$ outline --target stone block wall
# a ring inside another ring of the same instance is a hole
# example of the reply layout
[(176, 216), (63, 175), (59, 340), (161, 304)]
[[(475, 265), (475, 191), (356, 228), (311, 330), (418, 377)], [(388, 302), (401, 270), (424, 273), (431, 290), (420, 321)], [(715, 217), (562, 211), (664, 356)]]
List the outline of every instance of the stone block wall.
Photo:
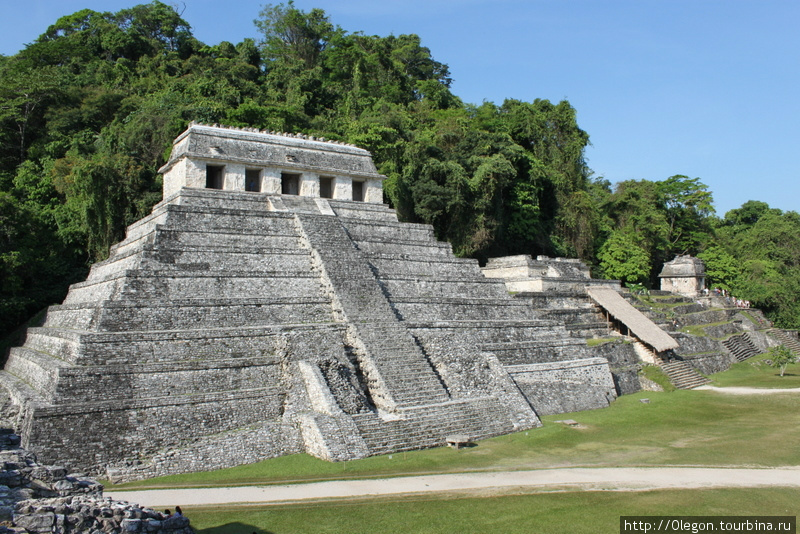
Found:
[(250, 128), (228, 128), (194, 123), (175, 140), (169, 161), (162, 167), (164, 199), (176, 194), (183, 188), (207, 188), (208, 167), (220, 168), (218, 190), (243, 191), (249, 189), (245, 179), (247, 170), (259, 171), (258, 191), (274, 195), (282, 192), (281, 174), (290, 173), (300, 177), (296, 193), (308, 197), (320, 197), (320, 176), (333, 178), (333, 198), (353, 201), (353, 182), (362, 182), (363, 202), (383, 203), (382, 181), (386, 178), (378, 174), (369, 153), (357, 147), (307, 136), (254, 130)]
[(618, 395), (635, 393), (641, 389), (638, 372), (640, 368), (640, 362), (633, 343), (626, 342), (621, 339), (594, 346), (589, 348), (588, 354), (594, 357), (600, 357), (608, 361), (610, 370), (615, 384)]
[(602, 358), (591, 358), (591, 359), (517, 365), (507, 367), (510, 374), (528, 400), (540, 415), (565, 413), (605, 407), (617, 397), (616, 389), (606, 360)]
[[(544, 320), (535, 308), (508, 295), (502, 281), (485, 279), (475, 261), (455, 259), (449, 245), (436, 242), (430, 226), (398, 223), (395, 212), (379, 204), (233, 191), (183, 188), (155, 207), (152, 215), (131, 227), (125, 240), (113, 248), (110, 259), (94, 268), (87, 281), (73, 286), (64, 304), (51, 309), (42, 327), (29, 329), (25, 347), (15, 351), (0, 381), (20, 404), (24, 442), (44, 458), (126, 479), (229, 466), (302, 450), (333, 460), (440, 445), (448, 433), (464, 433), (475, 439), (538, 426), (537, 412), (603, 407), (608, 403), (607, 385), (615, 383), (608, 363), (587, 362), (586, 343), (555, 320)], [(560, 387), (567, 395), (561, 402), (551, 398)]]

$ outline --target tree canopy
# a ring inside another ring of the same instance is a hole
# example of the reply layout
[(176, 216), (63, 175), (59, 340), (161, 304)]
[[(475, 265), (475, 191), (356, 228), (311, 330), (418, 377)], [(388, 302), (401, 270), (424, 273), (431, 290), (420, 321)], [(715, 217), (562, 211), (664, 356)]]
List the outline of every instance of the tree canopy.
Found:
[(68, 284), (82, 279), (91, 263), (106, 258), (110, 245), (124, 237), (125, 227), (147, 214), (162, 195), (157, 169), (166, 161), (173, 140), (191, 120), (316, 135), (356, 144), (371, 151), (379, 171), (386, 176), (385, 197), (403, 220), (432, 224), (437, 237), (450, 241), (457, 255), (479, 258), (516, 254), (580, 257), (599, 274), (653, 287), (662, 263), (681, 253), (698, 254), (707, 261), (709, 279), (764, 308), (780, 325), (799, 326), (800, 310), (792, 297), (800, 287), (800, 216), (751, 201), (717, 219), (711, 193), (699, 178), (678, 175), (659, 180), (630, 180), (614, 184), (593, 175), (583, 156), (590, 137), (578, 124), (578, 111), (569, 103), (544, 100), (465, 103), (452, 93), (449, 67), (435, 58), (417, 35), (371, 36), (338, 28), (320, 8), (305, 12), (289, 3), (265, 6), (254, 21), (261, 38), (213, 44), (200, 43), (174, 8), (157, 0), (114, 13), (83, 10), (61, 18), (18, 54), (0, 58), (0, 330), (8, 331), (41, 308), (64, 297)]

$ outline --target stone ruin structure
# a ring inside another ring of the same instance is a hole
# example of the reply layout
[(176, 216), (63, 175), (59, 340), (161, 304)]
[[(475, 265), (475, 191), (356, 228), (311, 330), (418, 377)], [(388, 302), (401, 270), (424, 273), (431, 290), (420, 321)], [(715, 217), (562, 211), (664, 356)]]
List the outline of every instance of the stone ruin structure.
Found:
[(62, 305), (50, 306), (40, 326), (28, 329), (23, 346), (11, 349), (0, 382), (17, 410), (15, 424), (24, 444), (42, 460), (121, 480), (227, 467), (302, 451), (327, 460), (344, 460), (445, 444), (449, 435), (462, 435), (474, 440), (540, 426), (539, 415), (606, 407), (617, 395), (639, 390), (638, 357), (632, 344), (617, 343), (588, 347), (586, 338), (609, 334), (609, 325), (585, 287), (619, 291), (617, 282), (593, 281), (580, 262), (560, 259), (516, 257), (492, 261), (482, 273), (476, 260), (455, 258), (449, 244), (436, 241), (431, 225), (400, 223), (394, 211), (382, 203), (382, 181), (367, 150), (312, 137), (194, 124), (176, 139), (163, 173), (164, 196), (150, 215), (128, 227), (126, 239), (112, 247), (108, 260), (94, 264), (86, 281), (73, 285)]
[(566, 258), (550, 258), (546, 256), (538, 256), (535, 260), (530, 256), (521, 255), (496, 258), (490, 258), (486, 266), (481, 269), (485, 277), (504, 279), (508, 292), (559, 293), (567, 292), (574, 294), (583, 294), (588, 286), (607, 287), (619, 291), (621, 281), (615, 280), (593, 279), (587, 266), (578, 259)]
[[(576, 333), (588, 339), (622, 334), (633, 342), (629, 346), (609, 345), (604, 353), (612, 367), (617, 392), (621, 394), (639, 390), (638, 377), (630, 371), (636, 368), (636, 362), (643, 360), (654, 364), (657, 357), (680, 347), (674, 339), (621, 295), (620, 280), (593, 279), (587, 266), (577, 259), (539, 256), (535, 259), (529, 256), (520, 255), (490, 259), (482, 271), (487, 278), (498, 278), (504, 280), (507, 290), (517, 299), (533, 299), (531, 303), (535, 313), (541, 316), (549, 316), (561, 312), (560, 317)], [(543, 309), (538, 309), (534, 301), (544, 299), (546, 303)], [(601, 313), (604, 321), (598, 325), (597, 318)]]
[(401, 223), (381, 199), (381, 180), (366, 150), (306, 137), (192, 124), (175, 142), (170, 160), (164, 167), (164, 197), (149, 216), (128, 227), (126, 238), (112, 248), (108, 260), (93, 265), (87, 280), (72, 286), (63, 304), (50, 307), (41, 326), (28, 329), (23, 347), (12, 348), (0, 381), (19, 410), (17, 425), (25, 445), (45, 461), (126, 478), (219, 468), (302, 451), (333, 461), (444, 444), (447, 436), (456, 433), (478, 439), (539, 426), (538, 414), (606, 406), (617, 394), (607, 358), (591, 355), (583, 338), (571, 335), (561, 321), (536, 318), (527, 302), (511, 299), (502, 281), (484, 278), (475, 260), (454, 258), (449, 244), (436, 241), (429, 225)]
[(671, 261), (664, 264), (662, 271), (659, 275), (661, 290), (682, 295), (689, 297), (696, 297), (700, 295), (705, 287), (705, 267), (703, 262), (698, 258), (687, 255), (678, 255)]
[(69, 473), (64, 467), (40, 465), (33, 453), (19, 447), (19, 437), (6, 429), (0, 429), (0, 533), (67, 534), (194, 534), (187, 518), (177, 514), (167, 518), (153, 509), (103, 496), (103, 485), (78, 473)]

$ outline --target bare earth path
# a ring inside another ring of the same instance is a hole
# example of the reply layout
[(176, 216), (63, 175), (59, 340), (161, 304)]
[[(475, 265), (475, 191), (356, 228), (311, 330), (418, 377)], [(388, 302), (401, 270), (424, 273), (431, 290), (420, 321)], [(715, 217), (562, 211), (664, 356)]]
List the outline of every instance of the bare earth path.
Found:
[(179, 506), (243, 503), (287, 503), (312, 500), (391, 495), (460, 492), (473, 492), (490, 489), (520, 489), (524, 492), (595, 490), (637, 491), (651, 489), (729, 487), (733, 488), (774, 486), (789, 487), (800, 487), (800, 467), (789, 467), (762, 469), (737, 468), (654, 467), (650, 468), (572, 468), (416, 476), (378, 479), (317, 482), (304, 484), (194, 489), (177, 489), (106, 492), (105, 496), (157, 508)]
[(763, 388), (741, 387), (718, 387), (706, 385), (693, 388), (697, 390), (706, 390), (718, 392), (726, 394), (741, 395), (759, 395), (782, 394), (795, 394), (800, 393), (800, 388)]

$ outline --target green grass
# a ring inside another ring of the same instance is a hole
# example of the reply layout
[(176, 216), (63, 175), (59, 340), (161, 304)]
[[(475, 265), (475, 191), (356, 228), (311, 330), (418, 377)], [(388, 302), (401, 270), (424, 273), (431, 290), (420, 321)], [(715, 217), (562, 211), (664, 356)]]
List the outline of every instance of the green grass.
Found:
[(681, 327), (679, 331), (690, 334), (694, 336), (703, 337), (708, 337), (705, 331), (705, 327), (710, 325), (704, 324), (699, 325), (689, 325)]
[[(731, 323), (731, 321), (718, 321), (720, 322), (706, 323), (695, 325), (687, 325), (680, 328), (680, 332), (688, 333), (695, 336), (704, 337), (711, 337), (706, 331), (705, 329), (709, 327), (719, 326)], [(737, 334), (727, 334), (723, 336), (711, 339), (723, 340)]]
[(748, 318), (754, 325), (761, 325), (761, 323), (759, 319), (747, 309), (742, 309), (738, 312)]
[(588, 346), (590, 347), (599, 346), (608, 343), (617, 342), (621, 339), (617, 337), (613, 337), (609, 338), (590, 338), (586, 340)]
[[(442, 448), (380, 456), (340, 463), (331, 463), (305, 455), (287, 456), (229, 469), (171, 476), (108, 487), (114, 489), (133, 488), (222, 486), (356, 478), (432, 473), (444, 473), (577, 466), (740, 465), (765, 466), (800, 465), (800, 448), (784, 445), (800, 442), (800, 395), (759, 396), (732, 396), (709, 391), (679, 391), (669, 393), (645, 392), (624, 396), (605, 409), (543, 417), (544, 427), (481, 441), (474, 447), (457, 450)], [(572, 418), (581, 424), (577, 429), (553, 421)], [(649, 404), (640, 403), (642, 397), (650, 398)]]
[(677, 390), (668, 377), (661, 368), (655, 365), (646, 365), (641, 368), (640, 374), (660, 386), (666, 392), (671, 392)]
[(752, 515), (793, 516), (797, 514), (797, 491), (778, 488), (763, 489), (663, 490), (639, 492), (607, 492), (542, 493), (525, 495), (447, 496), (427, 496), (423, 498), (385, 498), (302, 504), (219, 509), (201, 508), (185, 510), (198, 534), (337, 533), (432, 533), (563, 533), (578, 534), (619, 533), (620, 515)]
[(742, 386), (762, 388), (800, 388), (800, 364), (792, 364), (788, 365), (783, 377), (780, 376), (780, 370), (769, 366), (764, 360), (769, 359), (769, 355), (765, 353), (739, 363), (733, 364), (729, 370), (712, 376), (714, 386), (727, 387)]

